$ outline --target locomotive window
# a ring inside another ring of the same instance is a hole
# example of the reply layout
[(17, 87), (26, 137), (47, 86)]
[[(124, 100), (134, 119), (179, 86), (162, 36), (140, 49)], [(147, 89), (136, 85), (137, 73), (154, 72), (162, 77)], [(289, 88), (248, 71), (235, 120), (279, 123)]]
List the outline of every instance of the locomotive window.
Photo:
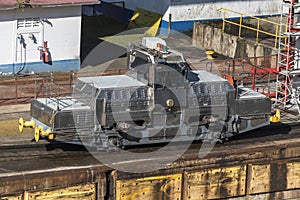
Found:
[(89, 94), (92, 90), (91, 85), (87, 84), (86, 83), (84, 89), (83, 87), (83, 92), (87, 94)]
[(135, 57), (135, 58), (131, 65), (132, 68), (135, 68), (139, 66), (144, 65), (148, 63), (148, 61), (143, 58), (139, 57)]
[(194, 73), (195, 72), (188, 71), (186, 76), (187, 80), (191, 81), (192, 82), (198, 82), (200, 80), (198, 74)]
[(80, 95), (82, 88), (83, 88), (85, 84), (81, 81), (77, 79), (75, 82), (74, 86), (73, 87), (73, 94), (78, 96), (79, 93)]
[(60, 112), (55, 115), (54, 125), (55, 129), (72, 128), (76, 127), (75, 126), (74, 122), (73, 113), (71, 112)]
[(80, 89), (82, 90), (77, 90), (76, 97), (77, 98), (84, 103), (88, 105), (92, 102), (93, 99), (96, 95), (95, 91), (96, 92), (97, 92), (95, 88), (89, 83), (87, 83)]
[(148, 79), (149, 75), (148, 73), (149, 69), (148, 71), (149, 67), (149, 63), (148, 65), (144, 65), (142, 68), (137, 71), (137, 79), (142, 82), (147, 84), (148, 83)]
[(134, 56), (132, 60), (133, 60), (129, 66), (135, 70), (129, 72), (128, 75), (134, 78), (135, 78), (140, 81), (147, 84), (148, 82), (148, 71), (150, 64), (151, 66), (150, 59), (148, 56), (138, 52), (135, 52)]
[(151, 58), (150, 60), (149, 56), (139, 52), (134, 52), (136, 53), (131, 54), (131, 58), (130, 61), (131, 59), (130, 66), (131, 68), (135, 68), (139, 66), (145, 65), (151, 63)]
[(172, 56), (167, 56), (166, 59), (167, 62), (176, 62), (174, 63), (185, 61), (181, 58), (183, 57), (179, 55), (170, 55)]
[(177, 71), (180, 73), (182, 73), (185, 69), (186, 71), (191, 70), (190, 66), (185, 62), (180, 62), (182, 63), (161, 63), (164, 64), (167, 66), (168, 66)]
[(47, 125), (50, 125), (50, 120), (53, 113), (53, 110), (41, 103), (35, 100), (34, 100), (31, 105), (31, 116), (36, 119)]
[(81, 90), (82, 88), (85, 84), (85, 83), (78, 79), (75, 81), (75, 82), (74, 86), (79, 89)]

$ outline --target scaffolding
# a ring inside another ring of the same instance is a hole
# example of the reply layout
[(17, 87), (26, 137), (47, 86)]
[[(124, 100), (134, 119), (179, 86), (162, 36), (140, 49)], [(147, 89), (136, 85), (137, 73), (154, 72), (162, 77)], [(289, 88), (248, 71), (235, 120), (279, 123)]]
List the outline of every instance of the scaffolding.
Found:
[(283, 0), (282, 4), (282, 8), (280, 20), (280, 24), (288, 24), (284, 26), (280, 26), (280, 37), (278, 37), (278, 63), (277, 68), (276, 95), (276, 99), (275, 106), (283, 110), (285, 110), (296, 106), (296, 107), (300, 115), (299, 102), (300, 86), (297, 82), (298, 77), (300, 77), (299, 54), (299, 50), (300, 44), (297, 45), (299, 39), (300, 33), (299, 19), (298, 18), (300, 13), (299, 12), (300, 5), (298, 0)]

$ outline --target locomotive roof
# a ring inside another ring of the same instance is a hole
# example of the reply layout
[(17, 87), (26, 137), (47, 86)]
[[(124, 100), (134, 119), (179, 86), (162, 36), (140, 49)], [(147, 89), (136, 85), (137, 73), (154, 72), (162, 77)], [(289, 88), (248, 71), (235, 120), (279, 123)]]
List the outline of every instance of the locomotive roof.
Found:
[[(60, 111), (61, 110), (67, 111), (68, 110), (78, 110), (87, 109), (91, 108), (87, 105), (85, 105), (81, 102), (76, 101), (76, 100), (71, 97), (62, 97), (60, 98), (37, 98), (35, 101), (39, 102), (54, 110), (56, 110), (58, 107)], [(35, 103), (33, 100), (33, 104)]]
[[(103, 76), (83, 77), (79, 77), (78, 80), (79, 81), (83, 83), (91, 84), (93, 87), (101, 89), (110, 88), (116, 88), (133, 87), (137, 87), (146, 86), (146, 84), (132, 77), (125, 74), (126, 75), (121, 75)], [(205, 70), (195, 70), (191, 71), (191, 72), (195, 73), (199, 82), (226, 82), (227, 80), (215, 74), (209, 72)]]
[(127, 75), (115, 75), (111, 76), (103, 76), (85, 77), (81, 77), (77, 79), (82, 82), (91, 84), (95, 87), (100, 89), (105, 88), (110, 88), (129, 87), (138, 87), (147, 85)]
[(196, 73), (198, 76), (200, 80), (198, 81), (203, 82), (214, 82), (218, 81), (222, 82), (227, 81), (227, 80), (217, 75), (212, 73), (205, 70), (193, 70), (192, 72)]
[(245, 87), (240, 87), (238, 88), (239, 98), (242, 99), (251, 99), (264, 98), (262, 99), (267, 98), (266, 96), (258, 92), (257, 92)]

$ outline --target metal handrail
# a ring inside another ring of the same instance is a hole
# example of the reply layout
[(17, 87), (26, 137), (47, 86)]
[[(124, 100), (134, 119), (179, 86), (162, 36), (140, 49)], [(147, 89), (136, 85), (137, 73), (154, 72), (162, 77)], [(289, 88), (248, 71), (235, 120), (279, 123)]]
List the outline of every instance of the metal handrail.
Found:
[[(261, 18), (256, 17), (232, 10), (225, 8), (220, 8), (216, 10), (219, 11), (224, 11), (222, 19), (223, 23), (222, 24), (222, 30), (224, 33), (225, 27), (225, 23), (227, 23), (235, 25), (239, 27), (239, 31), (238, 36), (239, 38), (243, 38), (241, 36), (242, 28), (245, 28), (254, 31), (256, 31), (256, 43), (258, 43), (259, 33), (260, 33), (274, 37), (275, 37), (274, 44), (274, 48), (277, 48), (277, 42), (279, 38), (284, 38), (287, 36), (280, 36), (279, 29), (280, 26), (284, 26), (286, 31), (287, 25), (285, 24), (283, 24), (275, 22)], [(275, 33), (270, 32), (266, 31), (260, 29), (260, 25), (262, 21), (276, 26), (275, 29)], [(245, 17), (257, 20), (257, 28), (254, 28), (243, 24), (243, 18)], [(231, 21), (226, 17), (226, 13), (227, 13), (230, 12), (239, 15), (239, 23), (232, 21)]]

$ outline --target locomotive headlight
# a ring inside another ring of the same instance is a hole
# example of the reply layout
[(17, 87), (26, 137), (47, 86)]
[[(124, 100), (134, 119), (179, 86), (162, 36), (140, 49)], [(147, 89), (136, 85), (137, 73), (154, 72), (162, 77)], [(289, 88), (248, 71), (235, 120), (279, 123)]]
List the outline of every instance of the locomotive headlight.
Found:
[(166, 101), (166, 105), (170, 108), (174, 106), (174, 100), (173, 99), (169, 99)]

